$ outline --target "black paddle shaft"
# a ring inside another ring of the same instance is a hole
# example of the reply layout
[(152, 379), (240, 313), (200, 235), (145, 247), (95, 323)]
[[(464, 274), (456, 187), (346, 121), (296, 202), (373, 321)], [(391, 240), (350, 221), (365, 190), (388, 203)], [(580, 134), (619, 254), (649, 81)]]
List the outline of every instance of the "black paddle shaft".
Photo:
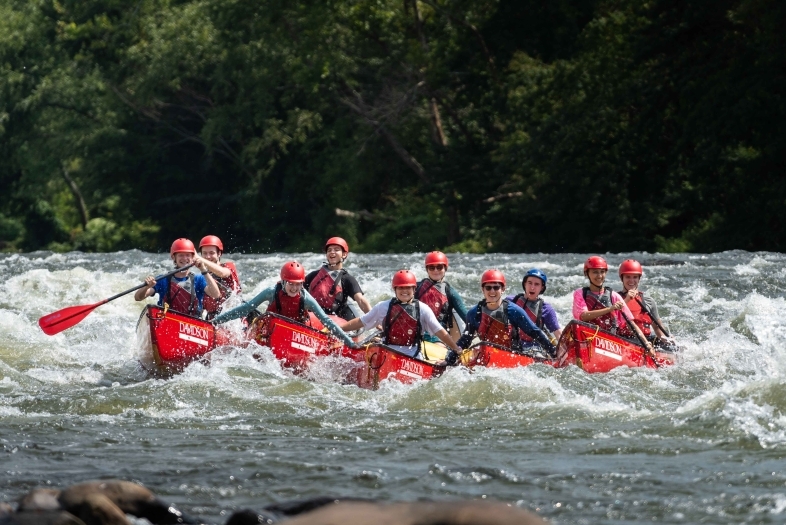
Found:
[[(146, 282), (142, 284), (126, 290), (104, 300), (102, 304), (104, 304), (127, 294), (147, 286)], [(194, 262), (190, 264), (185, 266), (174, 270), (168, 273), (155, 277), (155, 280), (158, 281), (162, 279), (170, 277), (176, 274), (186, 270), (194, 266)]]

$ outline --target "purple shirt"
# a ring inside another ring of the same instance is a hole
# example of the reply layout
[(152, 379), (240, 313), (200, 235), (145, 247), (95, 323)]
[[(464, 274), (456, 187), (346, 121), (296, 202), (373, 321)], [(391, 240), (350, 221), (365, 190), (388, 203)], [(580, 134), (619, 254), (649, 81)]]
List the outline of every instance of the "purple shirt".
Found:
[[(552, 333), (561, 329), (556, 313), (552, 306), (544, 301), (542, 307), (541, 318), (545, 327)], [(512, 303), (514, 302), (515, 296), (511, 295), (506, 298)]]

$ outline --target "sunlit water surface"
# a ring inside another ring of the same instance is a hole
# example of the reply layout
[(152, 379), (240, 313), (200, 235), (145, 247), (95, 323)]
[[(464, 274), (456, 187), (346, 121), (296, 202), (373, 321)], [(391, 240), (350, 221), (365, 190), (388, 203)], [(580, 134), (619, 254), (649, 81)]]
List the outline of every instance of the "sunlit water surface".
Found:
[[(621, 369), (591, 376), (575, 367), (558, 370), (541, 366), (510, 370), (450, 370), (441, 378), (408, 386), (384, 382), (378, 392), (335, 383), (329, 370), (318, 370), (312, 382), (289, 374), (265, 349), (257, 361), (248, 349), (224, 349), (207, 365), (195, 363), (173, 379), (150, 378), (139, 364), (134, 328), (142, 306), (129, 295), (98, 308), (76, 327), (50, 338), (37, 328), (38, 317), (67, 306), (92, 303), (135, 285), (147, 274), (169, 270), (168, 256), (134, 251), (104, 255), (38, 253), (0, 256), (0, 430), (1, 499), (10, 502), (36, 486), (64, 487), (75, 482), (109, 477), (138, 481), (188, 512), (221, 524), (233, 510), (317, 495), (359, 496), (388, 500), (492, 498), (533, 510), (557, 523), (783, 523), (786, 519), (786, 371), (783, 312), (786, 308), (786, 255), (771, 253), (728, 252), (710, 255), (608, 254), (613, 266), (632, 255), (645, 262), (644, 289), (650, 289), (663, 315), (686, 350), (679, 365), (666, 369)], [(585, 255), (452, 255), (448, 279), (469, 304), (479, 300), (479, 275), (490, 266), (502, 268), (515, 292), (525, 271), (535, 265), (549, 274), (547, 296), (564, 324), (570, 317), (571, 291), (584, 284), (581, 268)], [(423, 255), (351, 255), (349, 266), (373, 304), (388, 297), (391, 272), (406, 267), (424, 278)], [(229, 255), (238, 265), (247, 298), (275, 282), (281, 264), (294, 257), (310, 269), (317, 268), (323, 257), (312, 254)]]

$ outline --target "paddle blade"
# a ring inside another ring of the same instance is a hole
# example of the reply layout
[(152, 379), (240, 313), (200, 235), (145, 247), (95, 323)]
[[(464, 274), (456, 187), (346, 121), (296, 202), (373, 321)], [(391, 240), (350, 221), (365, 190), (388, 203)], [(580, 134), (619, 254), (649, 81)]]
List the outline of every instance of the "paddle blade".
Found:
[(48, 335), (54, 335), (79, 323), (96, 308), (105, 302), (104, 301), (90, 305), (85, 305), (68, 307), (39, 318), (39, 325), (44, 333)]

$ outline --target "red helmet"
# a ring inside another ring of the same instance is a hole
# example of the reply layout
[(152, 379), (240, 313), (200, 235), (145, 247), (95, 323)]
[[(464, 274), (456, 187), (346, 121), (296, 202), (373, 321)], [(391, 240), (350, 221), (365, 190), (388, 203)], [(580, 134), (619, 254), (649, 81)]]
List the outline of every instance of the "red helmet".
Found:
[(447, 256), (443, 253), (439, 251), (432, 251), (426, 255), (425, 261), (425, 265), (443, 264), (447, 269), (448, 265), (448, 260)]
[(341, 247), (345, 253), (349, 253), (349, 248), (347, 242), (343, 238), (339, 237), (331, 237), (325, 243), (323, 251), (326, 252), (329, 245), (336, 245)]
[(183, 238), (177, 238), (172, 244), (170, 250), (170, 254), (171, 256), (177, 253), (196, 253), (194, 245), (189, 239)]
[(603, 269), (608, 270), (608, 265), (606, 261), (603, 257), (597, 256), (591, 256), (585, 261), (584, 266), (584, 270), (585, 274), (590, 269)]
[(301, 264), (295, 261), (289, 261), (282, 266), (280, 273), (281, 280), (292, 283), (301, 283), (305, 281), (305, 269)]
[(481, 277), (481, 286), (487, 283), (491, 283), (493, 282), (500, 283), (504, 286), (506, 285), (506, 281), (504, 276), (502, 272), (496, 269), (491, 269), (484, 272)]
[(630, 274), (642, 276), (643, 274), (643, 270), (641, 264), (637, 261), (632, 259), (628, 259), (623, 261), (620, 265), (619, 270), (619, 276), (621, 277), (625, 274)]
[(199, 244), (200, 252), (203, 246), (215, 246), (220, 252), (224, 251), (223, 243), (217, 236), (209, 235), (202, 238)]
[(407, 270), (399, 270), (393, 275), (392, 282), (392, 288), (400, 287), (417, 286), (417, 280), (415, 276), (411, 271)]

